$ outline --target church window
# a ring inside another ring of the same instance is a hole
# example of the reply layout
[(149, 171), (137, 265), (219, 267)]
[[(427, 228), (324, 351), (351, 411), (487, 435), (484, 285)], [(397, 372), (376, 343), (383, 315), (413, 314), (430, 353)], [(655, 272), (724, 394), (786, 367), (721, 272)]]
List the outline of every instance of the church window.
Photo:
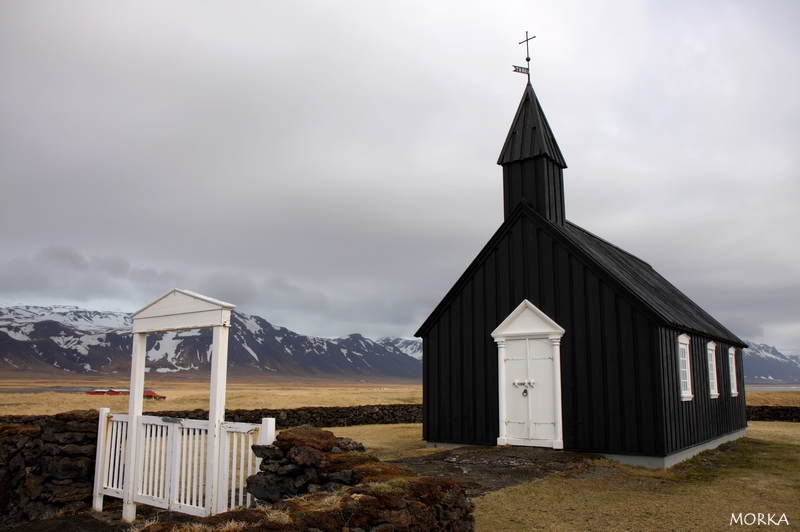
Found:
[(735, 348), (731, 347), (728, 352), (728, 356), (730, 377), (730, 391), (732, 397), (738, 396), (738, 386), (736, 372), (736, 367)]
[(717, 378), (716, 353), (716, 346), (715, 342), (709, 342), (707, 346), (708, 370), (710, 397), (713, 399), (719, 397)]
[(690, 347), (690, 339), (688, 335), (683, 334), (678, 337), (679, 351), (679, 372), (680, 384), (681, 400), (688, 401), (693, 399), (692, 391), (691, 372)]

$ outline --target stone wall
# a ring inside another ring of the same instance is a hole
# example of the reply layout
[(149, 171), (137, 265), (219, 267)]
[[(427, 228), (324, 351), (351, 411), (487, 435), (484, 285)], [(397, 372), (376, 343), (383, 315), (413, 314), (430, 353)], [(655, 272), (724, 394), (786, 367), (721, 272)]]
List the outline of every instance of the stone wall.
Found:
[(13, 419), (4, 419), (0, 425), (0, 525), (11, 523), (22, 520), (34, 520), (49, 517), (69, 507), (79, 508), (88, 506), (92, 493), (98, 418), (97, 411), (64, 413), (53, 416), (17, 416)]
[(747, 417), (748, 421), (773, 421), (796, 422), (800, 422), (800, 407), (768, 406), (747, 406)]
[[(345, 407), (309, 407), (294, 409), (226, 410), (225, 420), (230, 421), (249, 423), (260, 423), (262, 418), (276, 418), (276, 429), (282, 429), (307, 425), (315, 427), (333, 427), (378, 424), (422, 423), (422, 405), (416, 404), (396, 404), (394, 405), (376, 405)], [(162, 412), (146, 413), (150, 415), (176, 417), (191, 419), (208, 419), (208, 412), (204, 410), (195, 410), (180, 412)]]
[[(54, 416), (0, 416), (0, 526), (22, 520), (35, 520), (48, 517), (70, 508), (78, 509), (90, 507), (94, 477), (98, 416), (98, 411), (60, 413)], [(325, 427), (372, 424), (420, 423), (422, 415), (421, 405), (401, 405), (342, 407), (317, 407), (277, 410), (240, 410), (226, 411), (226, 421), (260, 423), (262, 418), (274, 417), (278, 429), (307, 425)], [(190, 412), (172, 411), (145, 414), (163, 417), (180, 417), (190, 419), (209, 419), (207, 410), (195, 410)]]
[[(247, 491), (256, 498), (258, 504), (266, 504), (274, 511), (289, 510), (288, 515), (310, 514), (314, 520), (285, 522), (284, 530), (303, 531), (316, 529), (333, 530), (444, 530), (469, 532), (474, 530), (473, 503), (467, 497), (464, 487), (452, 480), (425, 478), (364, 453), (363, 445), (347, 438), (337, 438), (331, 431), (302, 427), (281, 432), (273, 445), (253, 446), (254, 453), (262, 459), (260, 471), (247, 479)], [(292, 506), (302, 500), (301, 506)], [(335, 511), (324, 511), (333, 507)]]

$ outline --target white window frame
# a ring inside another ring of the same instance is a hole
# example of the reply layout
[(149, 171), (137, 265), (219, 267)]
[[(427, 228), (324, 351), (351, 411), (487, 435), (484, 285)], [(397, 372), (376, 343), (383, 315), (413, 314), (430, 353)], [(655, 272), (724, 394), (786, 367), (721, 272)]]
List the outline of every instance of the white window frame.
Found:
[(730, 392), (732, 397), (738, 396), (738, 385), (736, 373), (736, 351), (734, 347), (730, 347), (728, 351), (729, 370), (730, 376)]
[(708, 371), (710, 395), (711, 399), (715, 399), (719, 397), (716, 357), (716, 343), (712, 341), (707, 344)]
[(682, 401), (689, 401), (693, 399), (692, 388), (691, 361), (690, 338), (687, 334), (681, 334), (678, 338), (678, 352), (680, 393)]

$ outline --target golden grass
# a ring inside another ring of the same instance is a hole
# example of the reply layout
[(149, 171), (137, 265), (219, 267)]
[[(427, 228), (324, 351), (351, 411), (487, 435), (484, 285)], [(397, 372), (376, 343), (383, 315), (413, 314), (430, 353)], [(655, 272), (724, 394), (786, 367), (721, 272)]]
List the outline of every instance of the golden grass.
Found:
[(368, 453), (381, 460), (390, 460), (441, 451), (441, 449), (431, 448), (426, 448), (426, 443), (422, 438), (422, 424), (398, 424), (394, 425), (370, 425), (327, 428), (339, 437), (347, 437), (359, 442), (363, 443)]
[[(422, 404), (422, 385), (408, 382), (398, 384), (342, 383), (320, 381), (316, 382), (229, 382), (226, 391), (226, 409), (277, 409), (310, 406), (354, 406), (370, 404)], [(129, 397), (125, 396), (95, 396), (80, 392), (66, 392), (44, 391), (20, 393), (12, 390), (53, 389), (55, 383), (46, 381), (2, 381), (4, 392), (0, 394), (0, 415), (49, 415), (72, 410), (98, 409), (106, 406), (116, 413), (127, 413)], [(151, 384), (146, 380), (146, 387), (166, 396), (165, 400), (144, 400), (144, 412), (208, 409), (209, 394), (208, 382), (156, 381)], [(80, 382), (58, 381), (57, 387), (112, 388), (128, 387), (126, 383), (109, 381), (105, 382)]]
[(749, 406), (795, 406), (800, 407), (800, 391), (764, 391), (756, 389), (754, 390), (746, 389), (746, 401)]
[(800, 523), (800, 424), (765, 422), (754, 422), (748, 430), (748, 437), (758, 439), (740, 446), (741, 451), (719, 454), (713, 459), (713, 451), (666, 471), (655, 471), (622, 465), (606, 460), (593, 461), (581, 472), (560, 474), (491, 493), (475, 499), (477, 531), (514, 530), (721, 530), (730, 528), (732, 513), (773, 513), (778, 520), (783, 513), (793, 527)]
[[(309, 406), (353, 406), (369, 404), (391, 404), (395, 403), (422, 404), (422, 385), (412, 381), (397, 381), (384, 384), (322, 380), (295, 381), (267, 376), (258, 378), (236, 376), (228, 380), (226, 399), (226, 409), (273, 409)], [(104, 377), (83, 377), (79, 380), (74, 377), (40, 378), (10, 378), (4, 375), (0, 387), (0, 415), (49, 415), (71, 410), (99, 409), (105, 406), (118, 413), (127, 412), (129, 398), (122, 396), (91, 396), (81, 392), (57, 392), (52, 390), (74, 388), (126, 388), (130, 384), (127, 380)], [(147, 375), (145, 382), (146, 387), (167, 396), (166, 400), (145, 400), (144, 411), (190, 410), (208, 408), (209, 390), (208, 375), (196, 375), (192, 378), (157, 375)], [(747, 389), (747, 404), (753, 406), (800, 406), (800, 391), (773, 392)]]
[(793, 445), (800, 445), (800, 424), (796, 423), (788, 422), (758, 421), (749, 421), (746, 433), (749, 438), (768, 441), (777, 443)]

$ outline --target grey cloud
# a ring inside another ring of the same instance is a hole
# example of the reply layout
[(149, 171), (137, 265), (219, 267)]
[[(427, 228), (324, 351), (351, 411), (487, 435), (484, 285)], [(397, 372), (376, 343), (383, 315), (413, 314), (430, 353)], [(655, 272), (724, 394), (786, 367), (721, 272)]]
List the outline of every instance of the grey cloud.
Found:
[(74, 248), (67, 246), (49, 246), (37, 254), (34, 260), (37, 264), (44, 268), (49, 268), (69, 270), (88, 271), (90, 268), (90, 262), (84, 257)]
[(740, 334), (772, 333), (779, 324), (787, 341), (800, 346), (799, 319), (782, 294), (795, 294), (800, 225), (792, 223), (800, 190), (797, 156), (800, 79), (799, 7), (781, 2), (667, 3), (653, 1), (538, 5), (515, 1), (500, 10), (484, 2), (434, 4), (366, 2), (343, 6), (326, 2), (197, 4), (129, 3), (77, 0), (65, 6), (11, 0), (0, 4), (0, 68), (4, 82), (0, 98), (0, 214), (15, 230), (4, 232), (0, 260), (0, 302), (39, 296), (53, 300), (117, 300), (134, 310), (175, 286), (204, 292), (307, 334), (411, 334), (502, 223), (502, 172), (495, 163), (521, 94), (525, 79), (509, 71), (524, 58), (519, 20), (538, 20), (537, 40), (531, 49), (534, 86), (570, 167), (565, 172), (567, 218), (644, 259)]

